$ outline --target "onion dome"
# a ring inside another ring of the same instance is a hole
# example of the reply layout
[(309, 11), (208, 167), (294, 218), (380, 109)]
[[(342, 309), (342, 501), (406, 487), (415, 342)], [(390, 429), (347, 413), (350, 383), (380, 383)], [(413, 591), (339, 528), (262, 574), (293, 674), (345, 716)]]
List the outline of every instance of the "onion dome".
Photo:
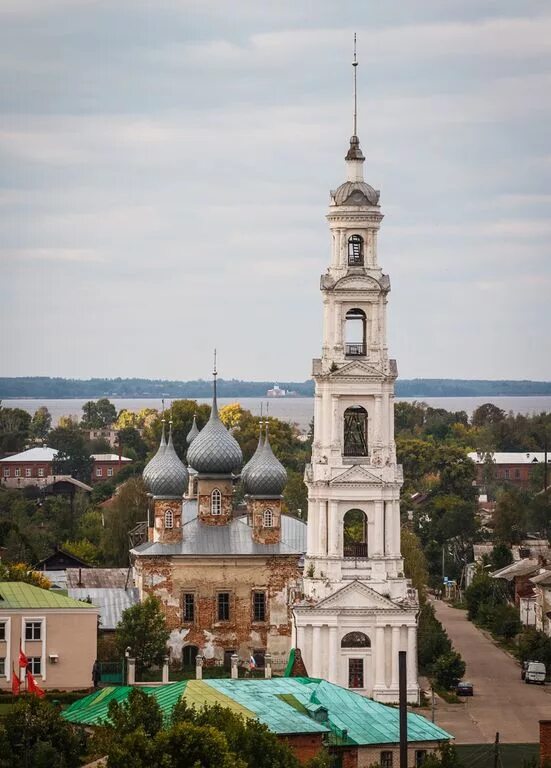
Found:
[(258, 444), (254, 454), (249, 461), (243, 468), (241, 474), (241, 479), (243, 483), (246, 483), (248, 474), (254, 466), (259, 457), (261, 453), (262, 448), (264, 444), (264, 437), (262, 433), (262, 421), (260, 421), (260, 428)]
[(268, 429), (266, 429), (266, 437), (257, 459), (252, 467), (247, 473), (245, 483), (245, 489), (248, 494), (252, 496), (258, 496), (277, 497), (281, 495), (286, 484), (287, 480), (287, 473), (281, 462), (277, 459), (272, 450), (269, 440)]
[(380, 192), (372, 187), (364, 181), (351, 181), (349, 180), (340, 185), (337, 189), (331, 192), (332, 201), (334, 205), (361, 206), (376, 206), (379, 204)]
[(144, 471), (144, 479), (150, 493), (155, 497), (167, 497), (178, 498), (182, 496), (187, 487), (189, 478), (188, 471), (177, 455), (173, 443), (171, 425), (168, 443), (158, 461), (149, 472), (146, 480)]
[(199, 435), (199, 430), (197, 426), (196, 419), (196, 415), (194, 414), (192, 426), (186, 437), (186, 442), (189, 447), (195, 438)]
[(160, 461), (166, 449), (167, 445), (165, 434), (165, 422), (163, 417), (162, 424), (162, 432), (159, 447), (156, 453), (144, 468), (142, 475), (143, 480), (148, 489), (151, 480), (154, 475), (156, 466)]
[(217, 475), (229, 475), (240, 470), (243, 460), (242, 451), (237, 441), (229, 432), (220, 419), (217, 406), (216, 383), (216, 373), (215, 372), (213, 402), (209, 420), (193, 441), (188, 450), (187, 459), (188, 463), (198, 474)]

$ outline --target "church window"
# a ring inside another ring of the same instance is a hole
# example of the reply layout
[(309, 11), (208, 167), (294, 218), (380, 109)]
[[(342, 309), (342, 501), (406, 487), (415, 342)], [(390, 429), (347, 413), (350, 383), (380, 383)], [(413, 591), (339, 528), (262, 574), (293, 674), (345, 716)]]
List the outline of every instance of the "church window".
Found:
[(172, 529), (174, 525), (174, 517), (173, 510), (168, 508), (165, 512), (164, 523), (165, 528), (168, 529)]
[(266, 620), (266, 597), (265, 592), (261, 591), (253, 591), (253, 621), (258, 622), (262, 622)]
[(183, 593), (183, 622), (193, 622), (195, 619), (195, 593)]
[(195, 667), (196, 659), (199, 650), (197, 646), (193, 645), (184, 646), (182, 654), (182, 667)]
[(341, 643), (341, 648), (367, 648), (371, 647), (371, 642), (368, 636), (361, 632), (355, 631), (347, 634), (342, 638)]
[(229, 621), (230, 617), (230, 592), (220, 592), (217, 596), (217, 621)]
[(263, 527), (268, 528), (272, 528), (274, 523), (273, 515), (273, 511), (269, 508), (264, 510), (263, 515)]
[(357, 689), (364, 688), (364, 668), (363, 659), (351, 658), (349, 660), (349, 676), (348, 687)]
[(360, 406), (353, 406), (345, 410), (344, 417), (344, 456), (358, 457), (368, 455), (368, 415), (366, 410)]
[(364, 264), (363, 241), (362, 237), (358, 235), (352, 235), (348, 240), (348, 266), (361, 266)]
[(347, 510), (343, 520), (343, 554), (345, 558), (362, 559), (367, 559), (368, 555), (367, 518), (364, 512), (359, 509)]
[(421, 767), (425, 762), (427, 758), (427, 750), (416, 750), (415, 755), (415, 764), (416, 768), (421, 768)]
[(365, 356), (367, 348), (366, 341), (366, 316), (364, 311), (358, 308), (354, 308), (347, 311), (345, 318), (345, 353), (347, 357), (356, 357)]
[(214, 489), (211, 494), (211, 515), (220, 515), (222, 511), (222, 495), (219, 489)]

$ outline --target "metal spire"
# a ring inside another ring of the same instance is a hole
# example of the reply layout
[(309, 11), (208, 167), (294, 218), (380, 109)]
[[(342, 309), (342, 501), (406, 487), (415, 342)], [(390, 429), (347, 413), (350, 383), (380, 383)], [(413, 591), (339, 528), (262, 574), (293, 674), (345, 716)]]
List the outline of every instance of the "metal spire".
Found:
[(353, 54), (353, 61), (352, 65), (353, 69), (354, 99), (353, 127), (353, 136), (357, 136), (357, 70), (358, 64), (356, 52), (356, 33), (354, 33)]
[(215, 347), (214, 352), (213, 379), (213, 386), (214, 390), (213, 395), (213, 402), (211, 414), (211, 418), (212, 416), (218, 417), (217, 396), (217, 351)]

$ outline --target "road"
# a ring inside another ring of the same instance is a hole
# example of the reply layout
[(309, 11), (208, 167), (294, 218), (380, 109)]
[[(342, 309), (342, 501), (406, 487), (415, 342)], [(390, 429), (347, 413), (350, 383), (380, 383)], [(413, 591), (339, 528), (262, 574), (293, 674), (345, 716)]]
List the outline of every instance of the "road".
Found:
[(530, 743), (539, 741), (539, 719), (551, 719), (551, 686), (526, 685), (520, 678), (520, 666), (505, 652), (499, 648), (467, 619), (465, 611), (452, 608), (441, 600), (434, 603), (437, 617), (445, 628), (456, 650), (460, 652), (467, 666), (465, 679), (473, 683), (475, 694), (472, 698), (466, 698), (464, 704), (447, 704), (439, 700), (436, 712), (436, 723), (453, 734), (457, 743), (481, 743), (494, 741), (496, 732), (500, 733), (500, 741), (510, 743)]

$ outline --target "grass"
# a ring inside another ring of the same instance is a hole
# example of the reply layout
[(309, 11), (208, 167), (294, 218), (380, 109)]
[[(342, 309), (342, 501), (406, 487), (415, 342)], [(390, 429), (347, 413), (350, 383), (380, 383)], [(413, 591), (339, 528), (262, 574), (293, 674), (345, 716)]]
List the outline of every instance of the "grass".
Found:
[(452, 704), (461, 704), (462, 700), (457, 696), (457, 694), (435, 685), (434, 688), (435, 693), (447, 703)]

